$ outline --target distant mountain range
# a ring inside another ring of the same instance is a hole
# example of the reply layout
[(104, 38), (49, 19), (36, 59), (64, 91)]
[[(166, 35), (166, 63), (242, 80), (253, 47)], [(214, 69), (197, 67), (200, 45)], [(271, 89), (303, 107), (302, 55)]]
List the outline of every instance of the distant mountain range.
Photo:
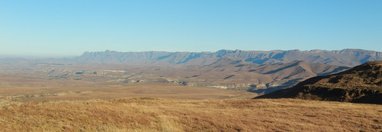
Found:
[[(221, 50), (214, 52), (162, 52), (158, 51), (138, 52), (119, 52), (115, 51), (87, 52), (80, 56), (72, 59), (79, 64), (110, 65), (123, 65), (127, 67), (130, 65), (135, 65), (141, 67), (141, 71), (140, 75), (142, 80), (145, 80), (145, 75), (159, 75), (163, 77), (175, 79), (183, 85), (188, 85), (209, 86), (221, 88), (243, 88), (256, 93), (264, 94), (293, 86), (306, 79), (317, 76), (322, 76), (337, 73), (343, 71), (352, 67), (369, 61), (382, 60), (382, 52), (358, 49), (345, 49), (343, 50), (311, 50), (307, 51), (293, 50), (252, 51), (234, 50)], [(158, 66), (163, 68), (147, 68), (151, 66)]]
[(375, 60), (382, 60), (382, 52), (356, 49), (332, 50), (314, 50), (306, 51), (292, 50), (254, 51), (232, 50), (221, 50), (214, 52), (162, 52), (158, 51), (138, 52), (119, 52), (115, 51), (87, 52), (77, 57), (49, 59), (26, 59), (0, 58), (0, 73), (12, 73), (22, 74), (29, 73), (34, 74), (51, 79), (67, 79), (84, 80), (102, 82), (114, 82), (123, 84), (130, 83), (173, 83), (182, 85), (214, 87), (228, 89), (239, 89), (246, 90), (262, 94), (266, 94), (278, 90), (291, 87), (302, 81), (315, 76), (323, 76), (337, 73), (348, 69), (356, 65)]
[(382, 104), (382, 61), (376, 61), (374, 62), (369, 62), (355, 67), (349, 70), (336, 74), (331, 75), (314, 77), (302, 82), (291, 88), (278, 91), (258, 97), (259, 98), (296, 98), (307, 99), (322, 100), (341, 101), (350, 102), (369, 103), (373, 103)]
[(158, 51), (138, 52), (119, 52), (115, 51), (93, 52), (87, 52), (77, 58), (77, 61), (81, 63), (108, 63), (115, 64), (113, 63), (136, 64), (165, 64), (188, 65), (209, 65), (217, 62), (222, 59), (228, 59), (232, 60), (232, 63), (238, 62), (242, 62), (260, 65), (267, 64), (288, 63), (301, 60), (308, 63), (317, 63), (331, 65), (352, 67), (369, 61), (382, 60), (382, 52), (378, 51), (374, 51), (357, 49), (346, 49), (342, 50), (334, 50), (330, 51), (326, 50), (311, 50), (307, 51), (293, 50), (283, 50), (261, 51), (226, 50), (221, 50), (214, 52), (162, 52)]

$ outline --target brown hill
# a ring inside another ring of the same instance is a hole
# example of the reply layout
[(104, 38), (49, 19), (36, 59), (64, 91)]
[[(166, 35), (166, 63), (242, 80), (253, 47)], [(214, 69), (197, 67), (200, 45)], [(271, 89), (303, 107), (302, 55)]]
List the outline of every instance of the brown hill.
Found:
[(311, 63), (304, 61), (293, 61), (286, 63), (264, 64), (255, 64), (241, 60), (226, 58), (222, 58), (209, 65), (158, 65), (152, 64), (141, 65), (119, 64), (78, 64), (53, 62), (45, 60), (27, 60), (10, 59), (7, 61), (0, 61), (0, 74), (6, 74), (18, 76), (29, 76), (35, 78), (43, 78), (49, 80), (81, 80), (91, 82), (105, 82), (124, 85), (128, 84), (145, 83), (173, 83), (182, 85), (221, 88), (225, 89), (246, 90), (262, 94), (266, 94), (277, 90), (291, 87), (302, 81), (315, 76), (331, 74), (346, 70), (348, 67), (316, 63)]
[(175, 82), (181, 82), (185, 85), (215, 87), (229, 89), (238, 89), (247, 90), (258, 93), (267, 93), (284, 88), (290, 87), (295, 85), (299, 82), (318, 75), (324, 75), (336, 73), (347, 69), (347, 67), (343, 67), (324, 64), (309, 63), (301, 61), (297, 61), (288, 63), (283, 63), (264, 65), (258, 65), (224, 58), (212, 64), (204, 66), (170, 67), (172, 68), (160, 67), (151, 68), (147, 67), (141, 67), (133, 71), (141, 73), (130, 76), (130, 79), (139, 80), (146, 80), (149, 78), (163, 78), (168, 81), (175, 80)]
[(369, 103), (375, 103), (382, 104), (382, 61), (375, 61), (373, 62), (369, 62), (355, 67), (349, 70), (336, 74), (325, 76), (318, 76), (307, 80), (300, 83), (294, 87), (278, 91), (265, 95), (256, 98), (291, 98), (312, 99), (319, 100), (342, 101), (346, 102)]

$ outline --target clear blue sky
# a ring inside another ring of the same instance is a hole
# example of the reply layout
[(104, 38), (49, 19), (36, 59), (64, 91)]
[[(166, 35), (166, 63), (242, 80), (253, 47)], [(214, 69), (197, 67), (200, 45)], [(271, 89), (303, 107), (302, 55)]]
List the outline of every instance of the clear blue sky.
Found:
[(303, 50), (318, 49), (329, 49), (358, 48), (382, 51), (382, 0), (186, 0), (43, 0), (0, 0), (0, 55), (78, 55), (85, 51), (101, 51), (106, 50), (131, 51), (213, 51), (223, 49), (262, 50), (285, 49), (299, 49)]

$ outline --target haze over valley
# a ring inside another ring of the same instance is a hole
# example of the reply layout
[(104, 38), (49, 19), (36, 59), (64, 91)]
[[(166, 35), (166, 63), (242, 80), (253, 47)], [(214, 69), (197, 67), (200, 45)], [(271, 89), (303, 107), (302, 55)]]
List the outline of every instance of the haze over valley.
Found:
[(87, 52), (77, 57), (73, 57), (50, 59), (3, 59), (1, 64), (3, 73), (5, 72), (28, 76), (34, 76), (50, 80), (80, 80), (92, 82), (103, 82), (121, 84), (148, 83), (157, 83), (172, 84), (190, 86), (199, 86), (215, 88), (250, 91), (260, 94), (268, 93), (273, 91), (290, 87), (310, 77), (326, 75), (335, 73), (346, 70), (353, 66), (367, 62), (382, 59), (382, 52), (352, 49), (344, 49), (346, 50), (334, 51), (319, 50), (305, 51), (294, 50), (284, 51), (253, 51), (231, 50), (221, 50), (214, 52), (121, 52), (114, 51), (94, 52)]
[(336, 132), (340, 131), (377, 132), (382, 131), (382, 10), (382, 1), (374, 0), (328, 0), (312, 1), (290, 0), (242, 0), (238, 1), (226, 0), (138, 0), (67, 0), (63, 1), (41, 0), (0, 0), (0, 131), (11, 132), (77, 132), (254, 132), (315, 131)]

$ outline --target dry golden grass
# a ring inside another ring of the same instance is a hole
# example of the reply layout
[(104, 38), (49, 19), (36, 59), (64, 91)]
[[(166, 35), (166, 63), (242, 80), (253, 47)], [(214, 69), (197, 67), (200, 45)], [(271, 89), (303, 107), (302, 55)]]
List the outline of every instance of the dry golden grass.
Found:
[(252, 100), (255, 94), (239, 91), (235, 91), (197, 87), (191, 87), (166, 84), (148, 84), (126, 85), (91, 83), (83, 81), (61, 80), (47, 80), (27, 77), (23, 78), (3, 75), (0, 79), (0, 131), (129, 131), (229, 131), (382, 131), (382, 105), (375, 105), (359, 104), (280, 99), (276, 100)]
[(2, 131), (382, 131), (382, 106), (378, 105), (374, 105), (328, 102), (278, 99), (280, 100), (274, 100), (227, 99), (223, 100), (214, 99), (206, 100), (172, 99), (137, 98), (132, 98), (128, 99), (93, 100), (63, 101), (33, 102), (17, 102), (2, 100), (0, 104), (0, 127)]

